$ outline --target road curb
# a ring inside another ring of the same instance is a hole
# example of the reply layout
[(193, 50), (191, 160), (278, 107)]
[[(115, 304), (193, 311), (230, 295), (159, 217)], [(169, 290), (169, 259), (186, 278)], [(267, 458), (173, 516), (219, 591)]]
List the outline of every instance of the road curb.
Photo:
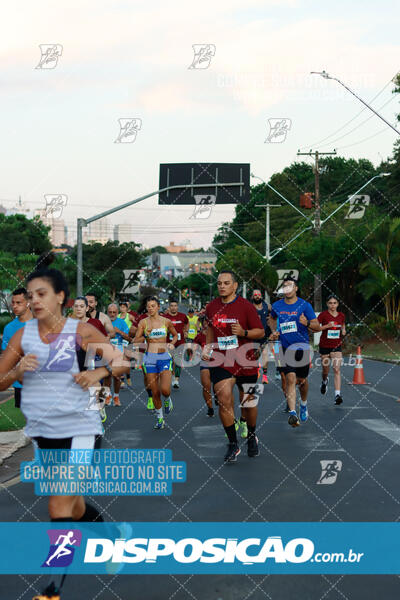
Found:
[(27, 446), (31, 441), (29, 437), (25, 436), (23, 429), (18, 430), (5, 432), (0, 432), (0, 465), (2, 465), (6, 459), (10, 458), (11, 456), (21, 448)]
[(400, 364), (400, 360), (396, 359), (392, 359), (378, 358), (370, 355), (366, 355), (362, 354), (362, 358), (365, 359), (388, 363), (395, 364)]

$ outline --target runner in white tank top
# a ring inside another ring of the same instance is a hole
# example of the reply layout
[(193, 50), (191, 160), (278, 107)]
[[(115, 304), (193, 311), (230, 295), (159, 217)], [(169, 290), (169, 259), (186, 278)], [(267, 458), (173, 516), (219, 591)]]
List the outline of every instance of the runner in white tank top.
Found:
[[(14, 381), (24, 382), (21, 408), (27, 419), (26, 432), (41, 449), (94, 449), (95, 439), (104, 432), (98, 410), (89, 410), (90, 388), (97, 386), (100, 380), (110, 374), (117, 376), (129, 372), (129, 361), (124, 366), (121, 353), (111, 347), (106, 337), (92, 325), (63, 317), (63, 310), (68, 298), (68, 285), (61, 271), (46, 268), (53, 258), (50, 254), (50, 261), (47, 257), (38, 259), (38, 268), (27, 279), (28, 298), (35, 318), (27, 323), (28, 328), (21, 329), (14, 334), (0, 359), (0, 391), (6, 390)], [(80, 496), (50, 496), (48, 510), (52, 521), (103, 521), (100, 513)], [(66, 577), (52, 576), (52, 580), (39, 598), (51, 597), (59, 598), (59, 591)], [(90, 370), (84, 370), (85, 355), (89, 347), (91, 353), (101, 355), (106, 365)]]
[[(62, 310), (68, 298), (68, 284), (60, 271), (45, 268), (41, 267), (29, 276), (27, 282), (28, 295), (35, 318), (28, 322), (29, 326), (16, 332), (0, 358), (0, 390), (6, 390), (12, 382), (19, 380), (24, 383), (21, 408), (27, 420), (25, 432), (34, 439), (40, 448), (94, 448), (95, 437), (104, 433), (98, 410), (88, 410), (90, 397), (89, 388), (94, 388), (112, 369), (112, 374), (118, 376), (129, 371), (129, 363), (122, 365), (122, 356), (95, 327), (63, 316)], [(78, 520), (85, 516), (85, 502), (81, 496), (54, 496), (49, 498), (49, 514), (52, 519)], [(90, 344), (90, 350), (103, 357), (103, 362), (108, 365), (91, 370), (84, 370), (84, 357)], [(118, 360), (121, 366), (114, 366)]]

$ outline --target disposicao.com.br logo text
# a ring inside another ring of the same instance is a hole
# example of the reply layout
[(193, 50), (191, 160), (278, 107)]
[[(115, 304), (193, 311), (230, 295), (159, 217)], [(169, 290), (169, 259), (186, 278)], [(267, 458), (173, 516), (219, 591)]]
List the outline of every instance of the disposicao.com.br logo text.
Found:
[(248, 565), (264, 563), (269, 560), (278, 563), (291, 563), (295, 564), (309, 562), (360, 562), (364, 553), (358, 553), (351, 549), (341, 552), (315, 552), (315, 547), (313, 541), (307, 538), (295, 538), (284, 543), (280, 536), (270, 536), (266, 538), (247, 538), (242, 540), (231, 538), (210, 538), (203, 540), (188, 537), (177, 540), (166, 538), (139, 538), (123, 539), (91, 538), (87, 540), (84, 559), (84, 563), (104, 563), (109, 561), (117, 563), (155, 563), (166, 558), (181, 563), (206, 563), (210, 564), (239, 562)]

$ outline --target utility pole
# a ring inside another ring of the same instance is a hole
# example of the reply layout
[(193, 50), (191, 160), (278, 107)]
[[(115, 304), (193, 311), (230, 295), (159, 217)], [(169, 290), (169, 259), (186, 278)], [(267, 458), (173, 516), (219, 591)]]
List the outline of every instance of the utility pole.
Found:
[(283, 206), (280, 204), (271, 204), (267, 203), (266, 205), (254, 205), (257, 207), (261, 207), (266, 208), (266, 248), (265, 257), (268, 262), (269, 262), (271, 258), (270, 251), (270, 208)]
[[(314, 199), (315, 203), (314, 224), (313, 231), (314, 236), (316, 237), (320, 236), (321, 226), (320, 193), (319, 192), (319, 157), (323, 155), (336, 155), (336, 149), (332, 152), (317, 152), (319, 151), (305, 153), (297, 152), (297, 156), (314, 156), (315, 160), (314, 174), (315, 178), (315, 195)], [(322, 311), (322, 289), (321, 274), (317, 272), (314, 276), (314, 309), (317, 313)]]

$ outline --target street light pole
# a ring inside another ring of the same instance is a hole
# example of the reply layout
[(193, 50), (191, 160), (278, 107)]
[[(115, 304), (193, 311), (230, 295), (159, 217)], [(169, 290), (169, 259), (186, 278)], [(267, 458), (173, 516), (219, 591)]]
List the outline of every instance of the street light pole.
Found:
[(266, 208), (266, 250), (265, 257), (268, 262), (269, 262), (271, 258), (270, 247), (270, 208), (273, 207), (279, 207), (283, 205), (279, 204), (271, 204), (267, 203), (266, 205), (254, 205), (257, 207), (261, 207)]
[[(169, 186), (155, 191), (123, 204), (103, 212), (87, 219), (79, 218), (77, 220), (77, 295), (80, 296), (83, 292), (83, 267), (82, 244), (82, 229), (92, 222), (107, 216), (118, 211), (131, 206), (155, 195), (176, 189), (199, 188), (209, 188), (211, 184), (185, 184), (181, 185)], [(213, 183), (211, 187), (226, 187), (243, 186), (244, 182), (234, 183)]]
[(322, 76), (323, 78), (337, 81), (340, 84), (354, 96), (370, 110), (383, 121), (392, 129), (398, 134), (400, 135), (400, 131), (397, 129), (381, 115), (366, 102), (347, 86), (339, 79), (335, 77), (331, 77), (327, 72), (323, 70), (322, 72), (310, 72), (310, 74), (317, 74)]
[(370, 179), (364, 184), (345, 201), (338, 207), (325, 219), (321, 222), (321, 226), (325, 223), (346, 204), (353, 198), (358, 195), (360, 191), (361, 191), (371, 182), (375, 179), (378, 178), (390, 176), (390, 173), (381, 173), (379, 174), (374, 176)]

